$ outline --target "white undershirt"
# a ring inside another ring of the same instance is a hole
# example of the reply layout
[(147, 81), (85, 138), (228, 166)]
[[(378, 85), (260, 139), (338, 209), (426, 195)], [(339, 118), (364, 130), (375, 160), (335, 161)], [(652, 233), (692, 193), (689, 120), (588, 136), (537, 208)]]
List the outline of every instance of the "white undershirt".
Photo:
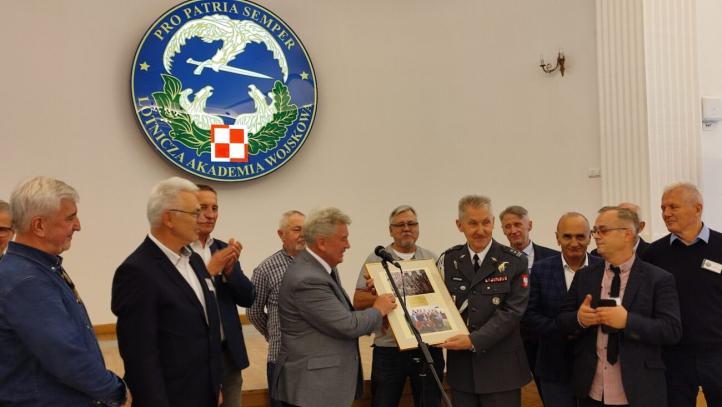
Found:
[(410, 253), (403, 253), (398, 251), (394, 249), (392, 249), (396, 256), (402, 260), (410, 260), (414, 257), (415, 253), (415, 251)]
[[(575, 273), (567, 263), (562, 253), (561, 256), (563, 265), (565, 281), (567, 289), (568, 291), (574, 277)], [(585, 255), (585, 259), (583, 264), (580, 268), (588, 266), (588, 255)]]
[(181, 255), (177, 254), (167, 247), (151, 234), (147, 235), (161, 250), (167, 257), (195, 293), (204, 311), (207, 321), (207, 313), (205, 301), (201, 284), (190, 263), (190, 259), (191, 251), (184, 246), (181, 250)]

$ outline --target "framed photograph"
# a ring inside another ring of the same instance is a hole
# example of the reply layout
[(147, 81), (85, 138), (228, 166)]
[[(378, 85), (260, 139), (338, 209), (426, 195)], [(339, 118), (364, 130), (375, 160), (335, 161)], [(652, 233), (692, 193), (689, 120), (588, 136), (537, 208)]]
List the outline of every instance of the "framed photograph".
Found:
[[(433, 260), (410, 260), (400, 262), (401, 270), (389, 263), (389, 269), (402, 298), (404, 298), (413, 323), (426, 343), (432, 345), (444, 342), (447, 338), (461, 334), (470, 334), (455, 305)], [(401, 304), (388, 315), (389, 323), (400, 349), (405, 350), (417, 347), (417, 342), (404, 316)], [(377, 293), (382, 294), (389, 293), (393, 294), (393, 289), (386, 273), (381, 263), (369, 263), (364, 266), (374, 280)]]

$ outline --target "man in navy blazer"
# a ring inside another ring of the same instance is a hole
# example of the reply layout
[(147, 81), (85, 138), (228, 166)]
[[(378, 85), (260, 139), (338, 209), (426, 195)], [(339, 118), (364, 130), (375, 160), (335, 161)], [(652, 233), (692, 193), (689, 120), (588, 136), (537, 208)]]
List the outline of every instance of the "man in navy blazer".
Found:
[(216, 192), (211, 186), (198, 184), (197, 195), (201, 211), (198, 219), (199, 231), (199, 238), (191, 244), (191, 249), (200, 255), (203, 259), (216, 287), (216, 298), (218, 303), (222, 328), (223, 370), (222, 380), (223, 398), (222, 407), (241, 407), (241, 397), (242, 377), (241, 370), (249, 366), (249, 363), (237, 306), (250, 307), (255, 299), (254, 286), (242, 271), (238, 259), (242, 247), (240, 243), (231, 238), (228, 243), (211, 237), (219, 215), (219, 206)]
[[(639, 223), (640, 224), (635, 245), (635, 254), (641, 257), (651, 243), (646, 242), (640, 235), (643, 230), (644, 230), (646, 223), (645, 221), (641, 220), (641, 209), (639, 205), (629, 202), (623, 202), (618, 205), (619, 207), (628, 209), (637, 215), (640, 220)], [(591, 250), (591, 254), (595, 256), (599, 256), (597, 249)]]
[(582, 214), (575, 212), (563, 214), (557, 224), (556, 238), (561, 250), (561, 255), (549, 257), (534, 264), (530, 277), (530, 297), (523, 322), (532, 334), (539, 337), (535, 374), (540, 383), (546, 405), (557, 407), (576, 407), (576, 400), (570, 383), (572, 355), (572, 347), (559, 330), (556, 320), (576, 271), (587, 266), (594, 266), (604, 262), (601, 258), (587, 255), (587, 250), (591, 237), (589, 222)]
[(147, 214), (151, 229), (146, 239), (117, 269), (113, 281), (111, 308), (117, 318), (117, 334), (119, 349), (125, 368), (125, 380), (133, 393), (133, 407), (217, 407), (220, 398), (221, 382), (221, 346), (219, 312), (214, 293), (215, 287), (201, 257), (186, 246), (198, 238), (200, 206), (196, 195), (197, 187), (189, 181), (176, 177), (162, 181), (153, 188), (147, 207)]
[[(532, 242), (529, 235), (533, 226), (533, 222), (529, 217), (527, 209), (521, 206), (513, 205), (506, 208), (500, 213), (499, 218), (501, 222), (503, 232), (509, 241), (509, 246), (525, 254), (528, 260), (528, 268), (531, 273), (533, 265), (546, 258), (559, 255), (558, 251), (542, 246)], [(522, 319), (520, 328), (528, 363), (541, 397), (544, 401), (543, 393), (536, 375), (536, 363), (538, 347), (538, 338), (526, 325)]]
[(638, 407), (667, 406), (665, 368), (661, 354), (661, 347), (677, 342), (682, 334), (678, 297), (673, 276), (662, 269), (636, 258), (634, 249), (639, 223), (637, 215), (625, 208), (605, 207), (600, 210), (592, 232), (605, 263), (579, 270), (575, 276), (557, 322), (562, 334), (575, 337), (572, 383), (580, 406), (627, 405)]

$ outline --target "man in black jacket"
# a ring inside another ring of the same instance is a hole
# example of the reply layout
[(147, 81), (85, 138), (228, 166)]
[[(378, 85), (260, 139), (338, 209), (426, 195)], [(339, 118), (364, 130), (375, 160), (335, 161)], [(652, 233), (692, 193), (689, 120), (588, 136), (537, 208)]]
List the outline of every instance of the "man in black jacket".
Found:
[(575, 276), (557, 322), (562, 334), (576, 338), (573, 366), (572, 384), (580, 406), (629, 405), (636, 407), (655, 407), (667, 405), (664, 370), (660, 347), (678, 342), (682, 331), (677, 293), (673, 276), (660, 268), (636, 258), (634, 248), (639, 222), (635, 214), (627, 209), (616, 207), (601, 208), (592, 232), (605, 263), (579, 270)]

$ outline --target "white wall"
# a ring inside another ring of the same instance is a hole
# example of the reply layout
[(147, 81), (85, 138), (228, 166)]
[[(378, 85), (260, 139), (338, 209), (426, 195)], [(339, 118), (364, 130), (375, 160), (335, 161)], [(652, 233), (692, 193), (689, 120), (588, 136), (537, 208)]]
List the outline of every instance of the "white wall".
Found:
[[(699, 77), (700, 95), (705, 96), (722, 97), (722, 55), (720, 51), (720, 40), (722, 36), (722, 3), (718, 0), (697, 0), (698, 47)], [(705, 203), (704, 221), (716, 230), (722, 229), (722, 174), (722, 122), (701, 131), (702, 157), (702, 185)]]
[[(336, 205), (352, 216), (351, 247), (340, 270), (346, 287), (351, 292), (361, 262), (375, 245), (387, 242), (386, 221), (388, 212), (399, 203), (416, 205), (422, 225), (420, 244), (438, 252), (464, 239), (454, 226), (457, 198), (467, 193), (484, 193), (493, 198), (496, 214), (508, 204), (524, 204), (532, 213), (535, 240), (554, 246), (553, 231), (559, 214), (574, 209), (592, 216), (600, 204), (599, 180), (587, 178), (587, 168), (599, 166), (594, 3), (580, 0), (525, 1), (407, 0), (385, 1), (293, 0), (267, 0), (259, 2), (283, 18), (300, 35), (315, 65), (319, 88), (319, 104), (316, 122), (304, 147), (289, 164), (262, 179), (238, 184), (218, 184), (222, 214), (217, 234), (222, 238), (234, 236), (244, 243), (241, 261), (249, 275), (255, 265), (279, 247), (275, 232), (278, 215), (291, 207), (306, 211), (320, 205)], [(0, 71), (2, 86), (0, 133), (4, 152), (0, 169), (0, 196), (7, 197), (18, 181), (36, 174), (52, 175), (73, 184), (81, 193), (80, 214), (84, 230), (77, 234), (65, 263), (81, 292), (96, 324), (116, 321), (109, 309), (111, 281), (115, 267), (137, 246), (147, 231), (144, 210), (147, 193), (157, 180), (182, 173), (162, 159), (147, 142), (135, 122), (129, 95), (130, 66), (137, 44), (150, 24), (177, 0), (148, 1), (28, 0), (5, 5), (0, 33), (6, 44)], [(537, 66), (540, 52), (551, 60), (561, 46), (567, 54), (568, 75), (547, 77)], [(506, 242), (497, 227), (497, 238)]]

